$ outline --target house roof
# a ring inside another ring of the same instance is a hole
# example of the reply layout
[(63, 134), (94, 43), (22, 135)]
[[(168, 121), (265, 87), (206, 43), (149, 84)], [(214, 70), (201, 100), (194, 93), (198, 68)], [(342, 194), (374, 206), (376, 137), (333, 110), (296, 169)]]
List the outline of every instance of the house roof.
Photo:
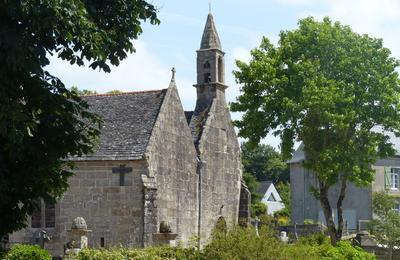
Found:
[(142, 159), (145, 152), (155, 123), (161, 106), (165, 96), (167, 89), (161, 90), (133, 92), (117, 94), (104, 94), (88, 96), (84, 96), (81, 98), (88, 102), (90, 111), (100, 116), (103, 121), (100, 137), (100, 143), (94, 153), (75, 158), (72, 160), (135, 160)]
[(271, 185), (272, 184), (274, 184), (270, 181), (262, 181), (258, 184), (260, 184), (258, 188), (257, 193), (262, 194), (260, 195), (264, 195), (267, 191)]

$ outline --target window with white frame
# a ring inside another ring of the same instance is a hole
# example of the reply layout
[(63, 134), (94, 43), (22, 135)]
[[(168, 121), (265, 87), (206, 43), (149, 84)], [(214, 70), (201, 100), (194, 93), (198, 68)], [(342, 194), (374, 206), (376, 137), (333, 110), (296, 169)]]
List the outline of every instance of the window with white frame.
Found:
[(399, 189), (400, 172), (400, 168), (392, 168), (391, 171), (391, 189)]

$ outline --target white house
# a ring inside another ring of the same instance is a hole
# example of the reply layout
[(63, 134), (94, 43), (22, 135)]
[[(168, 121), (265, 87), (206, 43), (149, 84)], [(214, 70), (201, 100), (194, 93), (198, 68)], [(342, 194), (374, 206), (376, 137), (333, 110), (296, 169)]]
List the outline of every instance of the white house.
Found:
[(260, 182), (260, 187), (259, 185), (258, 193), (262, 195), (263, 196), (261, 202), (263, 202), (266, 206), (267, 204), (267, 214), (271, 215), (275, 212), (285, 208), (285, 206), (280, 196), (273, 183), (269, 181), (262, 181), (264, 182)]

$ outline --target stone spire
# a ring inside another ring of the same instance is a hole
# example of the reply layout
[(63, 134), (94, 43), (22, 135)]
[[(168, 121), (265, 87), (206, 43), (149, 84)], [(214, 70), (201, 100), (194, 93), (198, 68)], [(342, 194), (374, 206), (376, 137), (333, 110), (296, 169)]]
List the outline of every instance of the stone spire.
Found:
[(219, 37), (215, 26), (213, 17), (211, 13), (209, 13), (207, 19), (202, 38), (201, 43), (200, 49), (217, 49), (221, 50), (221, 45)]

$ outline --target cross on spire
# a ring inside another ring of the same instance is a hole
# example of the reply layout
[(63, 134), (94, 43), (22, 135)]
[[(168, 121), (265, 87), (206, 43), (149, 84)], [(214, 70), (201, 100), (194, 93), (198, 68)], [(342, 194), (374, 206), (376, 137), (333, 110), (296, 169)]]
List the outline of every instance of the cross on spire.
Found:
[(171, 70), (172, 74), (172, 76), (171, 81), (175, 81), (175, 77), (176, 71), (174, 66)]

